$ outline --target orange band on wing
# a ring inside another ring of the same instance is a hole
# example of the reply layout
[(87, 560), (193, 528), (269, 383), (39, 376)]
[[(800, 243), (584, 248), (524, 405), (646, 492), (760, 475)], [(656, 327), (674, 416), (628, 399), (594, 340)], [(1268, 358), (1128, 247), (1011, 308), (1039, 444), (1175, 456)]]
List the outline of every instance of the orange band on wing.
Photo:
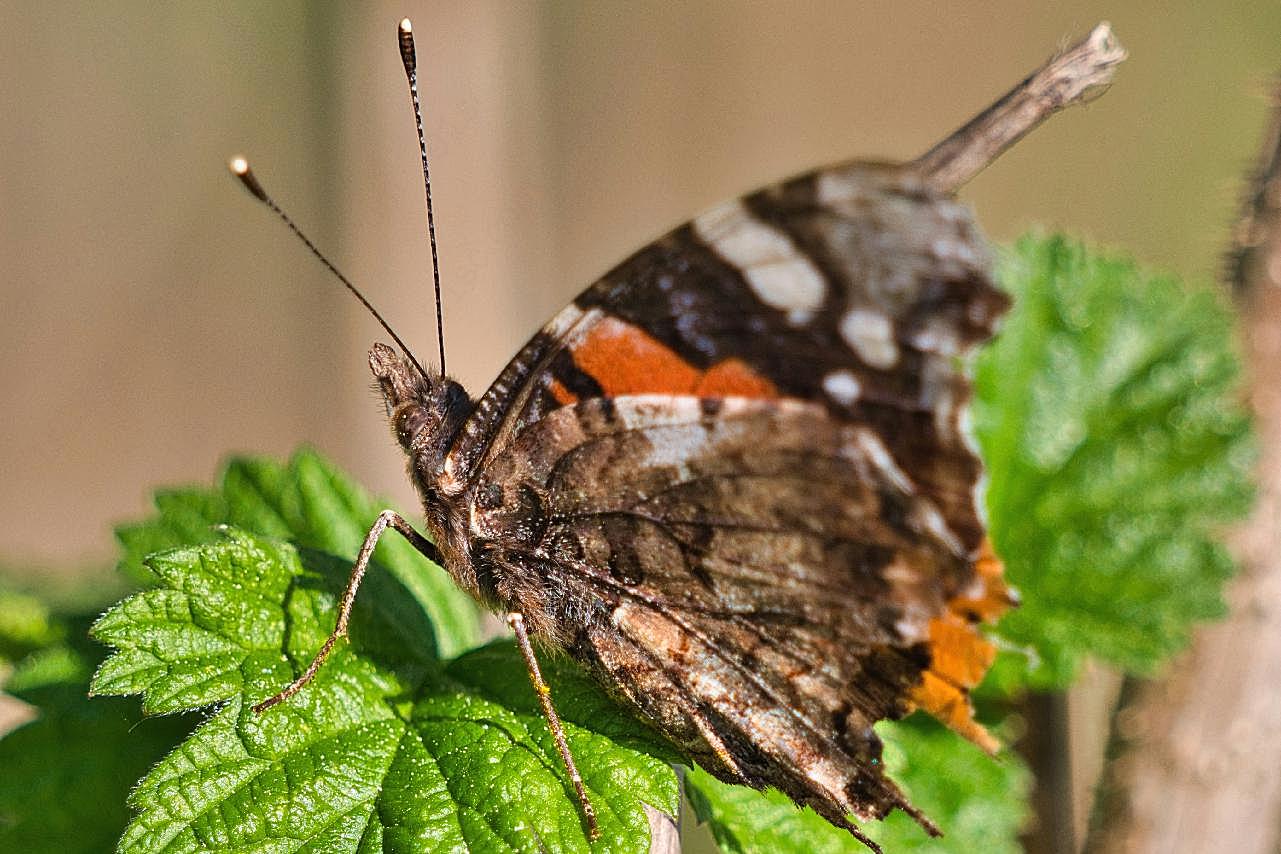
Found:
[(951, 613), (930, 621), (930, 645), (932, 656), (930, 671), (951, 684), (967, 689), (977, 686), (995, 658), (995, 648), (978, 634), (972, 624)]
[(927, 671), (911, 696), (911, 703), (926, 711), (955, 732), (991, 754), (998, 753), (1001, 743), (975, 720), (968, 693), (938, 677), (931, 671)]
[(951, 612), (968, 619), (991, 623), (995, 621), (1010, 608), (1018, 605), (1018, 597), (1005, 580), (1003, 563), (995, 554), (989, 540), (985, 537), (980, 547), (979, 556), (974, 565), (976, 580), (971, 588), (948, 602)]
[(778, 390), (772, 383), (754, 372), (746, 363), (738, 359), (730, 358), (717, 363), (703, 373), (694, 391), (699, 397), (746, 397), (765, 398), (778, 396)]
[[(572, 348), (572, 356), (577, 367), (592, 377), (608, 396), (651, 393), (690, 394), (706, 397), (775, 397), (779, 394), (773, 383), (757, 374), (743, 360), (725, 359), (703, 372), (640, 328), (613, 317), (606, 317), (597, 322)], [(553, 386), (552, 392), (558, 400), (562, 399)]]
[(576, 395), (567, 388), (557, 379), (553, 377), (550, 382), (549, 386), (549, 390), (553, 397), (562, 405), (567, 405), (576, 403), (578, 399)]
[(974, 566), (976, 577), (971, 588), (948, 602), (948, 612), (930, 621), (929, 629), (930, 667), (914, 690), (910, 698), (912, 704), (927, 711), (956, 732), (992, 754), (999, 749), (999, 743), (974, 718), (968, 692), (980, 682), (995, 659), (997, 649), (978, 632), (977, 620), (992, 622), (1018, 601), (1004, 580), (1002, 563), (993, 553), (990, 543), (985, 538)]

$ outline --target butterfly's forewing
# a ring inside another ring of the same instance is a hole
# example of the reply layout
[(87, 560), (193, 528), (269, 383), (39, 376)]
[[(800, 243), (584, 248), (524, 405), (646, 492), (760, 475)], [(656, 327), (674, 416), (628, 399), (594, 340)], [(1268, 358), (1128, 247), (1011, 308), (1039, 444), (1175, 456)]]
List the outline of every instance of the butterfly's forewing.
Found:
[(1008, 300), (991, 286), (987, 252), (967, 212), (900, 168), (851, 165), (813, 173), (721, 206), (642, 249), (582, 294), (527, 345), (480, 401), (445, 460), (444, 476), (465, 506), (465, 547), (501, 601), (518, 606), (536, 631), (588, 664), (602, 681), (723, 779), (777, 787), (837, 823), (910, 807), (881, 770), (873, 722), (923, 705), (970, 738), (991, 744), (970, 716), (966, 691), (983, 675), (991, 650), (971, 626), (1004, 593), (994, 561), (982, 559), (983, 529), (974, 494), (981, 469), (961, 426), (970, 391), (956, 358), (990, 335)]

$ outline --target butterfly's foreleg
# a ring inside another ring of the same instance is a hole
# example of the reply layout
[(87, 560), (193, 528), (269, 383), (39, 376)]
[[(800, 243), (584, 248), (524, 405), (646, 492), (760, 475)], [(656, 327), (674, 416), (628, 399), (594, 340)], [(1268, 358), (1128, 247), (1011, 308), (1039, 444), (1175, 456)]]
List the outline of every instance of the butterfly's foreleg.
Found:
[(600, 835), (595, 811), (589, 800), (582, 778), (574, 762), (561, 722), (552, 702), (550, 688), (543, 678), (521, 614), (514, 612), (507, 615), (506, 620), (514, 632), (519, 646), (526, 663), (531, 683), (539, 700), (542, 711), (561, 757), (565, 765), (585, 819), (589, 838), (595, 841)]
[(416, 549), (430, 560), (442, 565), (442, 557), (436, 546), (419, 534), (403, 517), (391, 510), (384, 510), (378, 517), (368, 533), (358, 554), (340, 603), (338, 616), (335, 627), (302, 675), (279, 692), (252, 707), (254, 713), (260, 713), (294, 695), (313, 679), (339, 639), (347, 635), (348, 624), (355, 597), (378, 541), (389, 526), (406, 538)]

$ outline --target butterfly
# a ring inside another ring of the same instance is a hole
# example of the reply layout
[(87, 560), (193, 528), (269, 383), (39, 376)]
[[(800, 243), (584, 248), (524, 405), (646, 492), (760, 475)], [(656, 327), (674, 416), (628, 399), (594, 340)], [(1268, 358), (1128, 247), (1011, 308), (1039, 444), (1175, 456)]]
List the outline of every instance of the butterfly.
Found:
[[(850, 817), (875, 820), (901, 808), (931, 833), (939, 832), (884, 773), (874, 723), (922, 708), (991, 752), (998, 744), (974, 719), (969, 694), (991, 664), (995, 650), (977, 628), (1016, 603), (985, 537), (979, 494), (982, 470), (966, 426), (971, 391), (962, 360), (993, 333), (1010, 300), (993, 285), (990, 254), (968, 210), (930, 182), (919, 166), (849, 162), (774, 184), (706, 212), (641, 249), (593, 283), (532, 337), (480, 398), (389, 345), (375, 344), (368, 360), (425, 511), (427, 538), (392, 510), (380, 515), (359, 554), (334, 633), (297, 681), (254, 708), (259, 713), (303, 688), (345, 631), (352, 600), (379, 536), (393, 527), (512, 627), (592, 836), (597, 821), (536, 660), (535, 643), (566, 652), (615, 697), (718, 778), (759, 788), (774, 787), (875, 848)], [(236, 173), (270, 206), (246, 167)]]
[[(874, 820), (899, 807), (934, 833), (936, 829), (883, 773), (874, 722), (922, 707), (990, 751), (996, 743), (972, 718), (968, 697), (993, 657), (975, 624), (998, 615), (1012, 599), (986, 543), (976, 495), (982, 469), (964, 426), (970, 389), (958, 360), (991, 334), (1009, 299), (992, 285), (989, 254), (966, 208), (934, 191), (911, 168), (852, 163), (812, 172), (719, 206), (643, 248), (583, 292), (528, 341), (479, 400), (450, 378), (424, 371), (388, 345), (375, 344), (368, 358), (424, 506), (428, 539), (390, 511), (382, 516), (361, 553), (360, 573), (381, 531), (394, 526), (483, 604), (510, 617), (550, 719), (556, 720), (528, 638), (567, 652), (613, 694), (721, 780), (776, 789), (857, 834), (849, 815)], [(586, 809), (591, 806), (562, 735), (557, 740)]]

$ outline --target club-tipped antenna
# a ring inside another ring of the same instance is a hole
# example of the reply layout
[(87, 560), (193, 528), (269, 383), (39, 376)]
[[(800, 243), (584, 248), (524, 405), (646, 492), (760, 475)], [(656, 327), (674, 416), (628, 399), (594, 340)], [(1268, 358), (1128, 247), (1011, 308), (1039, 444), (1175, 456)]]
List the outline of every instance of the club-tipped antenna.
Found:
[(398, 41), (402, 61), (408, 80), (420, 149), (426, 202), (427, 228), (431, 254), (434, 292), (435, 299), (440, 371), (443, 376), (445, 372), (445, 349), (443, 337), (443, 314), (438, 253), (435, 229), (428, 156), (420, 101), (417, 84), (416, 53), (411, 22), (408, 18), (403, 18), (398, 25)]
[(240, 155), (229, 160), (229, 168), (233, 175), (241, 181), (251, 194), (269, 208), (308, 249), (355, 297), (373, 316), (422, 375), (426, 377), (427, 373), (413, 353), (375, 308), (344, 274), (321, 252), (265, 190), (252, 171), (246, 159)]

